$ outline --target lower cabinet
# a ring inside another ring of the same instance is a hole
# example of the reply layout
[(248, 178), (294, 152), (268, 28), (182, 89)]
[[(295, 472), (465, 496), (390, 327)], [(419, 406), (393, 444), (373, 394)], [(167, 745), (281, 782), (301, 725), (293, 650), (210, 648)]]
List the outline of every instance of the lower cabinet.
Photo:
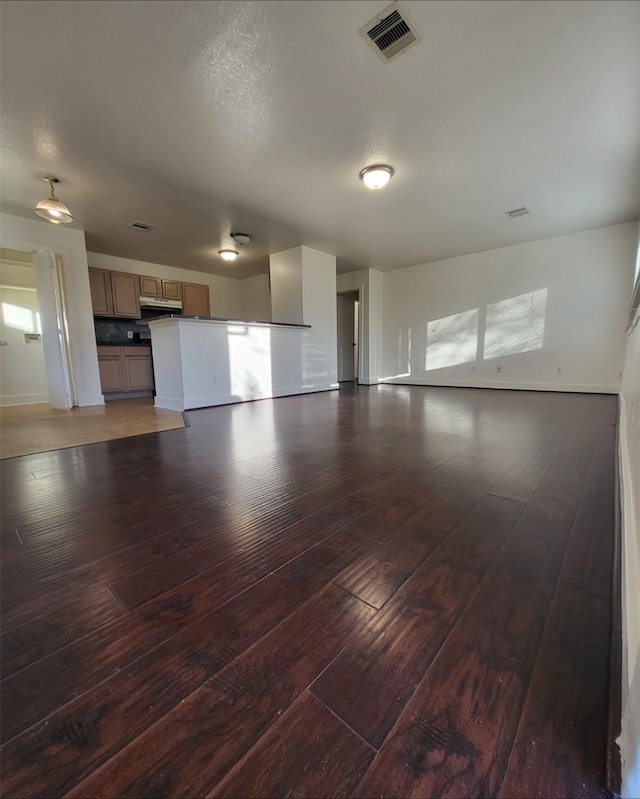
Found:
[(120, 347), (108, 346), (98, 346), (98, 360), (102, 389), (102, 393), (119, 393), (150, 390), (154, 388), (151, 354), (150, 347), (136, 347), (124, 346)]

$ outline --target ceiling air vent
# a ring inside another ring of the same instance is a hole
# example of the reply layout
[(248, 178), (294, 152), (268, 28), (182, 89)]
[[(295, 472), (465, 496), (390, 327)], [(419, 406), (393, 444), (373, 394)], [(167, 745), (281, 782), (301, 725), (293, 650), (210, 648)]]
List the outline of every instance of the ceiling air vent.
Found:
[(145, 232), (152, 230), (155, 226), (151, 224), (139, 221), (133, 221), (128, 227), (134, 230)]
[(376, 17), (360, 29), (359, 33), (374, 50), (384, 63), (388, 63), (414, 45), (421, 41), (422, 37), (415, 25), (400, 2), (394, 2)]
[(529, 214), (531, 212), (525, 207), (521, 207), (519, 208), (504, 212), (507, 216), (513, 218)]

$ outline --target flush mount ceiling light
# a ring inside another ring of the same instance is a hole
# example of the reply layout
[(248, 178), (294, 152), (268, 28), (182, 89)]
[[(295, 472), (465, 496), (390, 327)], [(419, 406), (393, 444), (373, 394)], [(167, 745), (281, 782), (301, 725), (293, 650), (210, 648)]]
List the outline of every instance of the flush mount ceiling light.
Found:
[(55, 224), (66, 224), (72, 222), (73, 218), (68, 208), (59, 200), (55, 197), (54, 190), (54, 185), (60, 180), (52, 176), (44, 176), (44, 180), (50, 184), (51, 194), (48, 198), (38, 203), (34, 210), (35, 214)]
[(239, 232), (231, 234), (231, 238), (239, 245), (244, 245), (248, 244), (251, 240), (251, 235), (244, 233)]
[(238, 256), (238, 252), (234, 250), (228, 249), (223, 249), (217, 252), (223, 260), (230, 261), (234, 261)]
[(368, 188), (375, 190), (385, 187), (394, 173), (393, 167), (383, 164), (377, 164), (363, 168), (359, 174), (359, 177)]

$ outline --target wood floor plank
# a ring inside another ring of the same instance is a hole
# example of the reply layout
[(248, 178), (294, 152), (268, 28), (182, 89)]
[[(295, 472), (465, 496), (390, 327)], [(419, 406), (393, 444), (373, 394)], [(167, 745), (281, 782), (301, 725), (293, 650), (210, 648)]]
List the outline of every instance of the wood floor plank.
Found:
[[(223, 541), (204, 541), (174, 556), (168, 557), (156, 566), (141, 570), (111, 584), (111, 588), (125, 606), (131, 610), (158, 595), (214, 567), (237, 552), (239, 540), (228, 537)], [(280, 534), (283, 539), (293, 539), (303, 533), (312, 543), (340, 529), (369, 510), (371, 503), (358, 497), (351, 496), (340, 500), (315, 513), (308, 515), (304, 520), (284, 528)], [(261, 531), (263, 536), (256, 542), (246, 539), (242, 539), (242, 546), (248, 549), (252, 546), (261, 546), (265, 531)]]
[(42, 723), (15, 738), (2, 749), (2, 794), (37, 798), (46, 795), (61, 795), (150, 726), (324, 587), (351, 560), (361, 554), (368, 542), (338, 533), (271, 574), (220, 608), (185, 627), (174, 636), (65, 706)]
[(388, 501), (382, 503), (378, 503), (368, 511), (349, 523), (349, 531), (380, 541), (384, 539), (404, 522), (416, 513), (420, 506), (416, 503), (408, 504)]
[(432, 555), (375, 618), (363, 633), (312, 685), (312, 692), (375, 748), (379, 747), (489, 567), (521, 513), (523, 507), (515, 501), (488, 496)]
[(562, 567), (562, 576), (586, 586), (596, 587), (599, 592), (606, 585), (610, 596), (612, 586), (611, 575), (611, 565), (613, 561), (614, 527), (614, 474), (615, 442), (608, 429), (598, 440), (585, 486), (584, 496), (577, 513)]
[(390, 535), (386, 534), (379, 546), (349, 566), (334, 582), (375, 607), (380, 608), (411, 575), (422, 562), (473, 509), (478, 504), (480, 491), (475, 484), (464, 489), (456, 488), (437, 493), (425, 507), (413, 515)]
[(85, 598), (73, 601), (61, 608), (57, 608), (20, 626), (3, 633), (0, 639), (0, 650), (2, 654), (2, 679), (14, 673), (91, 632), (111, 620), (123, 615), (125, 610), (107, 586), (98, 586), (88, 605)]
[(560, 580), (536, 663), (500, 793), (503, 799), (525, 799), (532, 796), (585, 799), (608, 796), (605, 790), (605, 753), (601, 741), (592, 731), (606, 728), (607, 686), (597, 678), (607, 670), (610, 632), (610, 598), (593, 592), (591, 588)]
[(208, 795), (212, 799), (230, 799), (259, 796), (274, 797), (302, 796), (319, 799), (330, 797), (337, 799), (347, 799), (355, 788), (375, 754), (374, 750), (345, 725), (309, 692), (305, 692), (293, 705), (287, 713), (283, 714), (248, 753)]
[[(553, 794), (600, 796), (605, 727), (600, 718), (608, 681), (606, 621), (611, 605), (611, 538), (616, 405), (614, 396), (379, 385), (188, 412), (189, 428), (4, 460), (0, 469), (3, 647), (1, 780), (3, 796), (198, 796), (217, 790), (332, 795), (348, 794), (369, 762), (355, 793), (366, 796), (477, 796)], [(381, 749), (369, 764), (372, 743)]]
[(329, 535), (350, 519), (355, 507), (360, 507), (367, 501), (354, 498), (318, 512), (319, 517), (326, 513), (327, 525), (318, 532), (318, 518), (308, 525), (303, 523), (286, 529), (286, 533), (224, 559), (217, 566), (181, 585), (178, 591), (160, 595), (153, 602), (137, 607), (127, 615), (101, 627), (81, 640), (55, 652), (7, 678), (0, 684), (3, 712), (0, 719), (3, 742), (53, 712), (76, 696), (125, 666), (176, 632), (185, 624), (212, 610)]
[(238, 658), (71, 791), (68, 797), (103, 797), (112, 796), (147, 797), (151, 795), (200, 796), (215, 786), (234, 763), (248, 750), (370, 618), (373, 610), (337, 587), (330, 585)]
[(542, 552), (512, 540), (504, 549), (398, 720), (354, 795), (358, 797), (372, 797), (384, 792), (399, 797), (483, 797), (497, 794), (512, 742), (554, 588), (559, 564), (551, 564)]

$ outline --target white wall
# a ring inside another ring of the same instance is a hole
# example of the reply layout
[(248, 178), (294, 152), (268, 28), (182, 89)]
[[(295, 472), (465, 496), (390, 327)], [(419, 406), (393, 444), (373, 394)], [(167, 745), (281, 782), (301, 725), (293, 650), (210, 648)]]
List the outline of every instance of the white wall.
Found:
[[(35, 289), (10, 288), (3, 286), (0, 290), (0, 300), (2, 304), (2, 317), (0, 321), (0, 337), (2, 344), (0, 363), (0, 406), (42, 403), (49, 401), (49, 393), (43, 347), (42, 343), (26, 343), (24, 333), (40, 333), (37, 317), (39, 310), (38, 299)], [(11, 316), (11, 308), (5, 309), (6, 305), (19, 309), (19, 318), (13, 320)], [(3, 278), (7, 275), (3, 269)]]
[(270, 255), (271, 311), (273, 321), (294, 324), (302, 324), (302, 247), (296, 247)]
[(305, 332), (302, 343), (303, 382), (305, 386), (314, 386), (326, 388), (337, 387), (337, 320), (336, 297), (336, 257), (304, 246), (302, 246), (302, 273), (303, 323), (311, 326), (311, 330)]
[(365, 269), (337, 275), (337, 292), (359, 290), (360, 294), (361, 333), (360, 340), (360, 370), (359, 381), (365, 384), (377, 383), (379, 378), (383, 376), (383, 277), (382, 273), (371, 269)]
[[(619, 453), (622, 502), (622, 612), (623, 634), (622, 715), (621, 753), (623, 782), (622, 797), (640, 797), (640, 319), (627, 339), (623, 379), (620, 396)], [(640, 237), (639, 237), (636, 263), (640, 264)]]
[(243, 314), (242, 281), (192, 270), (97, 253), (87, 252), (89, 266), (96, 268), (130, 273), (186, 282), (208, 285), (210, 290), (211, 315), (234, 318), (241, 318)]
[(246, 320), (267, 321), (271, 321), (271, 302), (269, 280), (269, 274), (262, 274), (241, 280), (242, 310), (241, 318)]
[(70, 347), (77, 401), (79, 405), (92, 405), (103, 404), (98, 366), (87, 265), (84, 232), (41, 221), (35, 221), (0, 213), (0, 242), (2, 246), (25, 251), (55, 252), (62, 255), (70, 341)]
[(636, 223), (625, 223), (488, 251), (384, 273), (384, 378), (393, 382), (408, 383), (617, 393), (625, 346), (625, 326), (636, 241)]

